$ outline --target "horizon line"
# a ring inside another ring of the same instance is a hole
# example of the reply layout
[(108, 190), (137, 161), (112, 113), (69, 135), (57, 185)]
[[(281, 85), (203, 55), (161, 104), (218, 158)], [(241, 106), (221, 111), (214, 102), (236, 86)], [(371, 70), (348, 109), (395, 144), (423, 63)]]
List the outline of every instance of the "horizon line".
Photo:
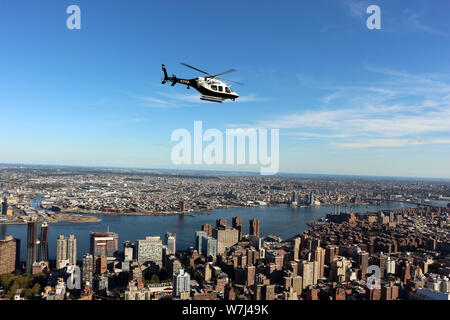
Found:
[[(229, 170), (199, 169), (181, 169), (159, 168), (132, 167), (120, 166), (89, 165), (80, 165), (58, 164), (42, 164), (10, 163), (0, 163), (0, 166), (14, 166), (43, 167), (61, 167), (74, 168), (97, 169), (112, 169), (135, 170), (158, 170), (169, 171), (190, 172), (194, 172), (219, 173), (231, 175), (237, 173), (245, 175), (246, 174), (254, 176), (260, 176), (259, 171)], [(450, 178), (423, 177), (405, 176), (370, 175), (366, 174), (351, 174), (329, 173), (306, 173), (284, 172), (280, 172), (272, 176), (263, 176), (266, 177), (281, 177), (285, 176), (295, 178), (300, 175), (317, 176), (346, 177), (369, 178), (388, 178), (392, 180), (398, 179), (405, 180), (418, 180), (416, 179), (425, 180), (437, 180), (450, 182)]]

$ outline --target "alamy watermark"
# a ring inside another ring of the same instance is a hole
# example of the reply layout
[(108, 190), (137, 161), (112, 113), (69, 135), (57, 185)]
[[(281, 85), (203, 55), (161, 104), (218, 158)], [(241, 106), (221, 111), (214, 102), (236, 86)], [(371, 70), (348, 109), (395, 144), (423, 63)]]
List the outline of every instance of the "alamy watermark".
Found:
[[(70, 15), (66, 20), (66, 25), (69, 30), (81, 30), (81, 8), (77, 5), (69, 5), (66, 10), (66, 14)], [(370, 15), (366, 21), (366, 25), (369, 30), (381, 30), (381, 8), (377, 5), (369, 5), (366, 10), (366, 13)]]
[(75, 30), (73, 29), (80, 30), (81, 28), (81, 10), (79, 6), (77, 5), (71, 5), (67, 7), (66, 12), (66, 13), (71, 15), (66, 19), (66, 27), (70, 30)]
[(268, 138), (268, 129), (245, 128), (230, 129), (226, 129), (225, 134), (225, 144), (223, 133), (217, 129), (208, 129), (203, 133), (203, 125), (202, 121), (194, 121), (194, 130), (193, 139), (189, 130), (185, 129), (177, 129), (172, 132), (171, 137), (172, 141), (179, 142), (172, 148), (171, 155), (171, 160), (174, 165), (241, 165), (247, 165), (260, 166), (260, 175), (274, 175), (278, 173), (279, 167), (279, 129), (270, 129), (270, 142)]
[(366, 25), (369, 30), (375, 30), (373, 29), (380, 30), (381, 28), (381, 10), (379, 6), (377, 5), (371, 5), (367, 8), (366, 12), (367, 14), (371, 14), (368, 18), (366, 22)]
[(79, 289), (81, 289), (81, 271), (79, 267), (77, 266), (68, 266), (66, 271), (69, 275), (69, 276), (66, 281), (67, 288), (70, 290)]
[(367, 274), (371, 275), (367, 277), (366, 282), (366, 287), (369, 289), (380, 289), (381, 287), (381, 270), (379, 266), (375, 265), (369, 265), (367, 269)]

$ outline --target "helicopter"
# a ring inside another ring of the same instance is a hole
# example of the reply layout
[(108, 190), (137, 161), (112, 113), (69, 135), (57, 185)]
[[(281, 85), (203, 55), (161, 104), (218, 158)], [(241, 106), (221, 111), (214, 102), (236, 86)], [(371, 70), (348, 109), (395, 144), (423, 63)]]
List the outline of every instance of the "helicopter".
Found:
[(168, 76), (166, 68), (164, 64), (162, 64), (163, 76), (162, 84), (165, 84), (167, 81), (172, 82), (171, 86), (175, 86), (176, 83), (178, 83), (186, 85), (188, 90), (191, 87), (198, 91), (201, 95), (200, 99), (206, 101), (222, 103), (224, 101), (228, 99), (234, 101), (240, 96), (233, 91), (229, 85), (219, 79), (238, 84), (243, 85), (242, 83), (221, 78), (219, 76), (236, 71), (234, 68), (214, 75), (182, 62), (182, 65), (207, 75), (206, 77), (199, 77), (192, 79), (185, 79), (177, 78), (174, 74), (170, 77)]

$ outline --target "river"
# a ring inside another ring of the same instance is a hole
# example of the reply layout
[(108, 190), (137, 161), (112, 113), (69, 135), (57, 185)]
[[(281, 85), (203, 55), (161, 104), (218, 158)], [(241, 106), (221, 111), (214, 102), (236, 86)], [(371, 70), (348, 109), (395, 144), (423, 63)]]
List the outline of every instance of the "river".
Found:
[[(248, 233), (250, 219), (255, 218), (260, 220), (260, 235), (267, 235), (271, 234), (282, 237), (284, 239), (289, 238), (306, 230), (308, 221), (324, 218), (326, 214), (332, 212), (333, 207), (327, 206), (294, 208), (286, 207), (247, 207), (224, 209), (194, 213), (194, 217), (188, 215), (182, 216), (99, 216), (101, 222), (81, 223), (58, 222), (49, 225), (49, 259), (55, 259), (56, 253), (56, 239), (61, 234), (67, 236), (73, 233), (77, 239), (77, 250), (78, 260), (85, 253), (89, 251), (89, 233), (95, 231), (106, 231), (108, 226), (110, 231), (119, 233), (119, 250), (122, 250), (122, 242), (128, 240), (133, 242), (138, 239), (143, 239), (147, 236), (158, 235), (163, 239), (165, 232), (177, 232), (177, 249), (186, 249), (194, 244), (194, 232), (201, 229), (201, 224), (215, 224), (216, 219), (223, 218), (227, 220), (227, 224), (231, 225), (231, 217), (238, 216), (243, 217), (243, 234)], [(0, 239), (4, 239), (7, 234), (21, 239), (21, 260), (25, 260), (26, 240), (26, 225), (0, 225)], [(362, 213), (409, 207), (416, 207), (410, 204), (395, 202), (387, 202), (380, 205), (370, 205), (354, 206), (352, 211)]]

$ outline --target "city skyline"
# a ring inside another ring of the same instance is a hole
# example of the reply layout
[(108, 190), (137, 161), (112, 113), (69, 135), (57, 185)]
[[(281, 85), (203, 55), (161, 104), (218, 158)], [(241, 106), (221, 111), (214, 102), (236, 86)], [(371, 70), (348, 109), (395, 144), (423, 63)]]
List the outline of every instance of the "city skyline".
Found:
[[(5, 138), (0, 163), (7, 163), (198, 170), (255, 171), (247, 166), (218, 167), (196, 166), (178, 167), (170, 163), (171, 131), (180, 128), (192, 129), (194, 120), (202, 120), (206, 128), (264, 127), (280, 129), (280, 172), (290, 173), (409, 177), (450, 178), (448, 163), (450, 156), (450, 119), (449, 38), (447, 13), (450, 5), (444, 1), (436, 1), (432, 8), (419, 1), (405, 3), (386, 1), (346, 1), (284, 2), (273, 7), (272, 2), (264, 1), (256, 8), (250, 3), (231, 2), (227, 4), (233, 11), (233, 18), (217, 4), (206, 2), (173, 4), (164, 2), (118, 4), (120, 3), (79, 1), (82, 17), (81, 30), (68, 30), (65, 23), (68, 1), (55, 4), (51, 1), (2, 3), (1, 35), (10, 46), (0, 53), (3, 73), (0, 77), (0, 102), (3, 120), (0, 131)], [(194, 77), (198, 74), (179, 65), (180, 61), (190, 63), (214, 73), (235, 67), (238, 71), (229, 77), (247, 84), (234, 89), (242, 96), (236, 103), (213, 104), (200, 101), (198, 95), (178, 86), (160, 86), (161, 63), (165, 63), (169, 73), (182, 77)], [(371, 3), (381, 7), (382, 30), (367, 30), (365, 10)], [(229, 42), (219, 43), (203, 40), (223, 33)], [(180, 29), (181, 24), (202, 29), (203, 36)], [(211, 12), (211, 21), (204, 22), (204, 10)]]
[[(127, 300), (153, 300), (166, 299), (189, 300), (370, 300), (449, 300), (450, 284), (444, 264), (448, 250), (448, 233), (444, 232), (449, 208), (429, 206), (365, 214), (336, 211), (313, 223), (310, 229), (284, 240), (274, 235), (259, 236), (259, 219), (249, 219), (249, 234), (239, 235), (242, 218), (238, 216), (233, 217), (233, 227), (228, 226), (225, 218), (216, 219), (216, 227), (205, 223), (196, 234), (196, 246), (171, 253), (168, 237), (163, 245), (159, 236), (146, 236), (146, 240), (123, 241), (123, 251), (119, 250), (118, 234), (111, 232), (90, 232), (91, 244), (89, 253), (82, 252), (82, 274), (78, 265), (81, 260), (75, 260), (77, 253), (76, 238), (59, 236), (55, 270), (52, 260), (41, 261), (28, 258), (38, 243), (33, 232), (27, 234), (27, 250), (26, 273), (37, 279), (47, 276), (49, 284), (40, 295), (42, 300), (89, 300), (117, 298)], [(22, 240), (9, 236), (0, 241), (0, 254), (8, 258), (0, 264), (2, 272), (2, 282), (11, 277), (25, 277), (19, 274), (7, 275), (16, 269), (20, 269), (17, 247)], [(16, 293), (13, 285), (5, 296), (19, 300), (29, 298), (39, 292), (40, 287), (35, 285), (22, 296)], [(216, 239), (212, 244), (217, 250), (201, 248), (212, 237)], [(374, 267), (378, 272), (378, 282), (372, 284)], [(76, 278), (74, 288), (71, 284), (74, 272), (83, 278)], [(72, 247), (62, 244), (69, 239), (75, 243)], [(28, 230), (36, 229), (36, 223), (28, 223)], [(65, 250), (70, 251), (68, 261), (64, 255)]]

